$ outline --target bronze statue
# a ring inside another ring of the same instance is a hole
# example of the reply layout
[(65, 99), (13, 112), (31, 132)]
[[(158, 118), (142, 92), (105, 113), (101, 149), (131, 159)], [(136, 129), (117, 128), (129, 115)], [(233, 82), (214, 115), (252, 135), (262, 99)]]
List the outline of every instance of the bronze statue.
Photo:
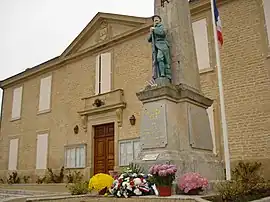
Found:
[(166, 38), (166, 32), (162, 23), (161, 22), (162, 20), (160, 16), (156, 15), (155, 14), (152, 18), (154, 25), (154, 26), (150, 28), (150, 35), (148, 38), (148, 42), (152, 43), (152, 55), (153, 69), (153, 73), (152, 77), (156, 82), (156, 79), (161, 78), (167, 78), (170, 83), (172, 78), (171, 75), (171, 58), (170, 53), (169, 44)]

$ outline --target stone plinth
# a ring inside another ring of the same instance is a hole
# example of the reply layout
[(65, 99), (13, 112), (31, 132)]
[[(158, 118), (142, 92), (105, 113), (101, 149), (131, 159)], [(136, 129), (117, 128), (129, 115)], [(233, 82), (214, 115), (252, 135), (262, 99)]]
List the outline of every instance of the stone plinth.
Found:
[(179, 175), (189, 172), (199, 172), (210, 180), (223, 179), (223, 172), (222, 165), (219, 160), (214, 155), (212, 151), (213, 147), (209, 121), (206, 110), (212, 104), (212, 100), (209, 99), (200, 94), (195, 90), (185, 85), (170, 85), (150, 87), (136, 94), (143, 105), (141, 124), (141, 130), (140, 134), (142, 151), (139, 155), (140, 160), (133, 162), (139, 164), (146, 168), (157, 163), (168, 163), (177, 164), (179, 171)]

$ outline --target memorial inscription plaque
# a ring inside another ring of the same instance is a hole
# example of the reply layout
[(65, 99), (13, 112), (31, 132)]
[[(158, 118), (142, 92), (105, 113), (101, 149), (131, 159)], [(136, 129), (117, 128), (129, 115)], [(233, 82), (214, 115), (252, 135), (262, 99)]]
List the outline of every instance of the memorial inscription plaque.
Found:
[(142, 118), (141, 127), (141, 136), (142, 148), (147, 149), (165, 147), (167, 144), (167, 125), (166, 106), (165, 104), (157, 103), (149, 103), (144, 105)]

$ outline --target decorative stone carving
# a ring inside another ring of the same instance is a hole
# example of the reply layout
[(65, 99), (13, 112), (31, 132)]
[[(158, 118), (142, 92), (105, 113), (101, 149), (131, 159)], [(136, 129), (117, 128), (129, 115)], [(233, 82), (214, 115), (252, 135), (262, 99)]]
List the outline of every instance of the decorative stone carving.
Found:
[(88, 116), (87, 115), (83, 115), (82, 117), (81, 115), (82, 126), (85, 132), (87, 132), (87, 128)]
[(123, 126), (122, 125), (123, 113), (123, 109), (122, 108), (118, 108), (116, 111), (117, 120), (118, 126), (119, 127)]
[(98, 30), (99, 34), (97, 36), (97, 42), (100, 42), (108, 39), (109, 37), (109, 27), (107, 22), (105, 21), (103, 21), (100, 26), (99, 31)]

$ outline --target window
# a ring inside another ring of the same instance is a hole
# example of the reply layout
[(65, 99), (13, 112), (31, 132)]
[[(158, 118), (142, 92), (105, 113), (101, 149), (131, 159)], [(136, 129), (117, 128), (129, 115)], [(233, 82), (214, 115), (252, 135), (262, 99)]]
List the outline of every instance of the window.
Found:
[(214, 116), (214, 112), (213, 105), (211, 106), (207, 109), (207, 112), (209, 120), (211, 133), (213, 144), (213, 152), (214, 154), (218, 153), (216, 151), (216, 146), (215, 135), (215, 131)]
[(84, 168), (85, 166), (86, 146), (84, 145), (79, 145), (77, 146), (69, 147), (65, 148), (65, 167), (68, 168)]
[(95, 94), (100, 94), (105, 93), (111, 91), (111, 53), (103, 53), (105, 54), (98, 55), (96, 58), (96, 77), (95, 90)]
[(21, 115), (21, 111), (22, 99), (22, 95), (23, 87), (18, 87), (13, 90), (13, 94), (12, 111), (12, 120), (20, 119)]
[(37, 137), (37, 142), (36, 159), (36, 169), (46, 169), (47, 167), (48, 149), (48, 134), (46, 133), (42, 134), (39, 134)]
[(270, 41), (270, 1), (268, 0), (263, 0), (263, 4), (265, 19), (265, 26), (267, 31), (268, 41)]
[(134, 140), (120, 141), (119, 146), (119, 166), (125, 166), (129, 165), (132, 161), (137, 159), (140, 151), (140, 140), (136, 139)]
[(9, 155), (8, 170), (17, 170), (18, 154), (18, 145), (19, 139), (17, 138), (18, 139), (14, 139), (10, 140), (9, 149)]
[(206, 19), (201, 19), (203, 20), (196, 21), (192, 23), (194, 38), (196, 51), (198, 66), (199, 70), (202, 71), (200, 70), (210, 69), (209, 47), (208, 45), (209, 41), (208, 40), (207, 23)]
[(52, 76), (47, 76), (49, 77), (42, 78), (40, 82), (40, 88), (39, 103), (39, 107), (38, 111), (41, 112), (46, 112), (50, 110), (51, 104), (51, 86)]

